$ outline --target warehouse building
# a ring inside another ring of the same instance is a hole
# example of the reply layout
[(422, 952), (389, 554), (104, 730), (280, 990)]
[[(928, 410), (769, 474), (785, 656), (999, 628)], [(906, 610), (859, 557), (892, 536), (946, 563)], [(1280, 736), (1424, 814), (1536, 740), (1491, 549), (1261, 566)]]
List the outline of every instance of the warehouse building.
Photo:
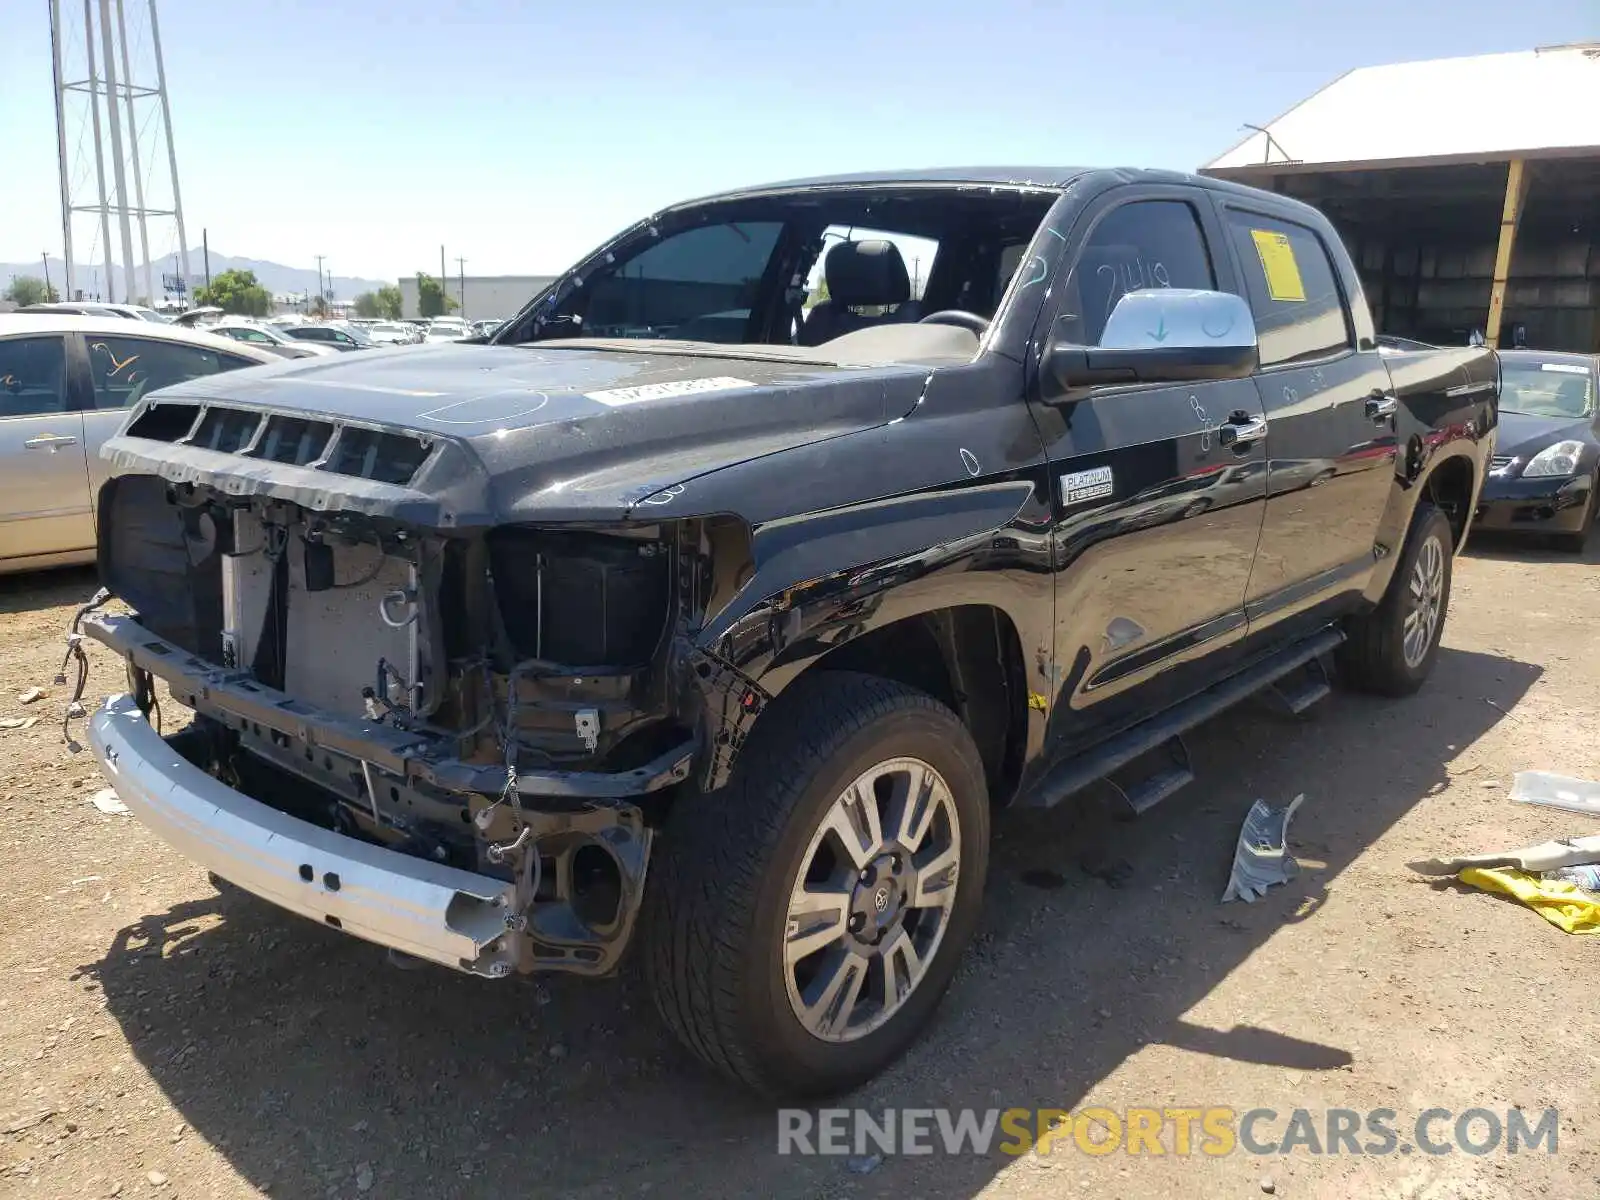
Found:
[(1202, 173), (1274, 190), (1317, 205), (1337, 226), (1358, 266), (1381, 332), (1458, 345), (1479, 331), (1494, 345), (1600, 352), (1600, 43), (1366, 68), (1350, 72), (1272, 122), (1200, 169)]
[[(453, 312), (470, 320), (507, 318), (519, 310), (538, 293), (555, 280), (554, 276), (457, 276), (446, 279), (448, 296), (462, 306)], [(400, 278), (398, 283), (402, 296), (402, 316), (408, 318), (420, 317), (418, 302), (418, 279), (414, 275)]]

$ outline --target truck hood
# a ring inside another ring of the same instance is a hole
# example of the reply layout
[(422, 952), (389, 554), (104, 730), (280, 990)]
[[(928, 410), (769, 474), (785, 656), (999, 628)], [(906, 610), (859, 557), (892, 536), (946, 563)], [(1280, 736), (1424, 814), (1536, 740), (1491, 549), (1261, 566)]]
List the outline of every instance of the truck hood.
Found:
[[(905, 414), (918, 402), (927, 377), (926, 365), (840, 366), (797, 348), (773, 347), (759, 358), (711, 347), (566, 342), (525, 347), (450, 343), (292, 361), (192, 380), (151, 393), (102, 451), (120, 473), (139, 471), (214, 486), (236, 495), (268, 495), (325, 510), (345, 509), (430, 525), (475, 526), (519, 521), (619, 519), (639, 503), (695, 477), (744, 460), (871, 428)], [(221, 408), (327, 422), (337, 429), (392, 430), (421, 440), (428, 460), (405, 481), (336, 473), (330, 461), (301, 465), (266, 460), (256, 437), (239, 444), (236, 454), (206, 447), (202, 425), (184, 425), (180, 404), (207, 411)], [(140, 419), (156, 407), (169, 413), (161, 423)], [(157, 425), (171, 437), (152, 437)]]

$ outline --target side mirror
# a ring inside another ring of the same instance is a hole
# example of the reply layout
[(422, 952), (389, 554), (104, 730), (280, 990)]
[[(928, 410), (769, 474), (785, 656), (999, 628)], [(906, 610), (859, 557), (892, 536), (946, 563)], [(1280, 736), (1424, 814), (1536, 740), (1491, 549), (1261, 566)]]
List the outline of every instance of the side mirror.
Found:
[(1053, 342), (1045, 352), (1045, 376), (1064, 392), (1102, 384), (1183, 382), (1246, 378), (1259, 367), (1257, 332), (1247, 301), (1237, 295), (1206, 290), (1159, 288), (1128, 292), (1120, 298), (1107, 321), (1098, 346), (1089, 347)]

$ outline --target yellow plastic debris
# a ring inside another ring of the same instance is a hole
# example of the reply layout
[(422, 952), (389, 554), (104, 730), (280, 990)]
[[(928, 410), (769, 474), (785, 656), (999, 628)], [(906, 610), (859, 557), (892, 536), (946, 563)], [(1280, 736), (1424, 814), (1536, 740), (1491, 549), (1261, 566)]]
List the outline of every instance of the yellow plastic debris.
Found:
[(1576, 934), (1600, 935), (1600, 899), (1571, 883), (1549, 879), (1515, 869), (1468, 868), (1459, 872), (1457, 879), (1473, 886), (1511, 896), (1532, 908), (1550, 922), (1567, 932)]

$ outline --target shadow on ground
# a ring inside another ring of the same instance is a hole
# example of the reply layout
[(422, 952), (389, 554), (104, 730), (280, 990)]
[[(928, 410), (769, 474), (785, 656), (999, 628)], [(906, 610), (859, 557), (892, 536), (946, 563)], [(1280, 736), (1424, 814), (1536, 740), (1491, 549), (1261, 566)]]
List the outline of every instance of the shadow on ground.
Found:
[[(838, 1160), (778, 1157), (774, 1113), (705, 1073), (663, 1033), (632, 971), (615, 980), (488, 983), (431, 969), (408, 973), (387, 966), (381, 953), (229, 890), (142, 918), (82, 973), (98, 981), (141, 1062), (198, 1134), (218, 1145), (245, 1179), (279, 1197), (355, 1195), (360, 1177), (376, 1196), (534, 1195), (811, 1196), (911, 1187), (922, 1197), (971, 1197), (1011, 1160), (999, 1157), (893, 1161), (861, 1179)], [(1316, 922), (1318, 905), (1339, 873), (1421, 799), (1447, 784), (1447, 764), (1514, 706), (1540, 673), (1528, 663), (1444, 649), (1424, 695), (1410, 702), (1339, 695), (1297, 722), (1248, 705), (1205, 726), (1191, 741), (1200, 781), (1135, 824), (1110, 826), (1058, 812), (1011, 815), (999, 821), (985, 926), (938, 1019), (909, 1058), (845, 1104), (883, 1106), (1072, 1107), (1131, 1055), (1150, 1044), (1313, 1072), (1349, 1064), (1351, 1051), (1245, 1025), (1222, 1031), (1192, 1025), (1184, 1015), (1288, 921)], [(1257, 795), (1280, 804), (1301, 790), (1309, 794), (1290, 835), (1297, 853), (1325, 863), (1251, 906), (1219, 904), (1242, 814)], [(1079, 869), (1086, 851), (1132, 862), (1132, 876), (1117, 889)], [(1022, 875), (1064, 881), (1052, 891), (1021, 883)]]
[(0, 616), (37, 611), (63, 606), (86, 604), (99, 586), (96, 570), (91, 566), (7, 575), (0, 575)]
[(1492, 533), (1474, 532), (1470, 538), (1464, 552), (1473, 557), (1494, 561), (1586, 565), (1600, 564), (1600, 531), (1589, 538), (1581, 554), (1554, 548), (1546, 538), (1536, 535), (1516, 535), (1497, 532)]

